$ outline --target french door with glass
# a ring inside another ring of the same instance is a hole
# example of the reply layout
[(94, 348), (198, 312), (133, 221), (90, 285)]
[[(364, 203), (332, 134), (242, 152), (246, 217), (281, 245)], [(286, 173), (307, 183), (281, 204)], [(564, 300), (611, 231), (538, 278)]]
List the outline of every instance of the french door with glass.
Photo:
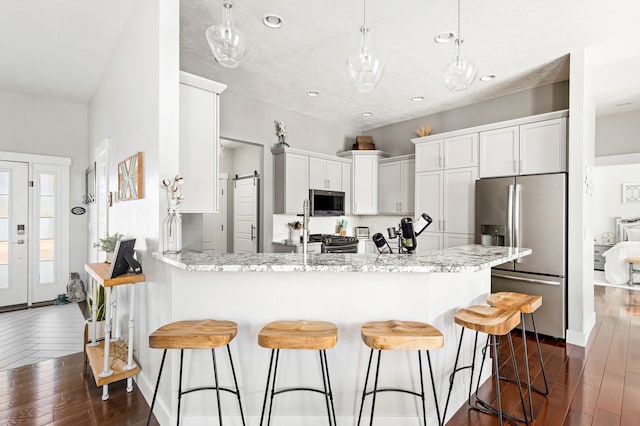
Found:
[(30, 231), (28, 227), (29, 175), (29, 163), (9, 161), (0, 161), (0, 306), (24, 304), (28, 303), (28, 270), (29, 242), (28, 235)]

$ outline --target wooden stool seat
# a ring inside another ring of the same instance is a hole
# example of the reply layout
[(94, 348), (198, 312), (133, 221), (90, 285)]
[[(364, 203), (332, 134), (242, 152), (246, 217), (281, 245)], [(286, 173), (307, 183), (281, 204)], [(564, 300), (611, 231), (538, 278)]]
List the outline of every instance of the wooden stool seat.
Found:
[(368, 347), (378, 350), (430, 350), (439, 349), (444, 346), (444, 336), (439, 330), (428, 324), (420, 322), (389, 320), (390, 321), (369, 322), (364, 324), (361, 328), (361, 336), (363, 341)]
[(259, 333), (258, 342), (261, 347), (273, 349), (325, 350), (333, 347), (337, 344), (338, 332), (337, 326), (333, 323), (324, 321), (311, 321), (302, 320), (298, 321), (278, 321), (272, 322), (264, 326)]
[(640, 258), (636, 258), (628, 257), (629, 258), (625, 258), (625, 262), (633, 264), (640, 264)]
[(230, 321), (226, 321), (207, 319), (205, 320), (196, 320), (180, 321), (167, 324), (159, 328), (149, 336), (149, 347), (159, 349), (210, 349), (220, 347), (228, 344), (237, 334), (237, 323)]
[(469, 307), (461, 308), (454, 316), (455, 323), (463, 327), (476, 331), (492, 335), (506, 335), (520, 323), (520, 312), (513, 310), (505, 310), (489, 306), (474, 305)]
[(542, 304), (542, 296), (510, 292), (499, 292), (488, 295), (487, 303), (491, 306), (506, 310), (516, 310), (522, 313), (530, 314), (536, 311)]

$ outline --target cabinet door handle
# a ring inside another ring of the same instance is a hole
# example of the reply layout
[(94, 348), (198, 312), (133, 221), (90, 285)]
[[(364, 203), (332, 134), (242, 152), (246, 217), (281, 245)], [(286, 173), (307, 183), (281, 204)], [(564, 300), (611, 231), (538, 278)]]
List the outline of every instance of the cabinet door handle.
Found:
[(445, 155), (443, 158), (443, 168), (445, 168), (446, 170), (447, 166), (447, 158)]
[(446, 221), (444, 220), (442, 220), (442, 231), (444, 232), (446, 229)]
[(443, 168), (443, 157), (439, 157), (438, 166), (439, 168)]
[(521, 158), (519, 161), (519, 173), (523, 173), (523, 161)]
[(254, 241), (255, 239), (255, 227), (252, 223), (251, 228), (251, 241)]
[(517, 160), (514, 159), (513, 162), (512, 168), (513, 172), (517, 173)]

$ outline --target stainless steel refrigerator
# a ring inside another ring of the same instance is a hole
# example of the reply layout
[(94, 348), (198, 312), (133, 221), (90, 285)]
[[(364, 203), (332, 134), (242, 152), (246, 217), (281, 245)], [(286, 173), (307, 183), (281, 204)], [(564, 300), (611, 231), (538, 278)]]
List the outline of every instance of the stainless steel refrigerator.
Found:
[[(480, 179), (476, 183), (476, 194), (475, 239), (477, 244), (532, 248), (532, 254), (523, 258), (492, 268), (492, 292), (507, 291), (542, 295), (542, 305), (535, 314), (537, 333), (564, 339), (566, 327), (567, 212), (566, 173)], [(533, 330), (528, 315), (525, 324), (528, 330)]]

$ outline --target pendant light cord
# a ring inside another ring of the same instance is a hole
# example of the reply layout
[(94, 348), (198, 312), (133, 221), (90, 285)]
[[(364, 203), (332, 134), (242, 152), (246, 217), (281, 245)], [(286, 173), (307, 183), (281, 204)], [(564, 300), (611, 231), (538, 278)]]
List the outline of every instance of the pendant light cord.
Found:
[(367, 1), (365, 0), (363, 0), (364, 5), (363, 10), (363, 27), (367, 27)]

